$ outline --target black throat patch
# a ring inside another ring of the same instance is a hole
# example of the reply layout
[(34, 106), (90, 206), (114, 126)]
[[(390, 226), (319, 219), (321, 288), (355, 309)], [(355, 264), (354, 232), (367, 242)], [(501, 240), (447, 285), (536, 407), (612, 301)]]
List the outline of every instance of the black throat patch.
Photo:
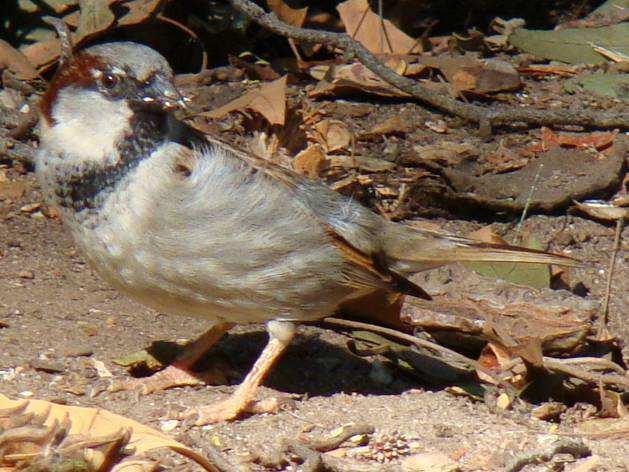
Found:
[(93, 163), (87, 163), (67, 168), (56, 176), (55, 196), (56, 203), (62, 207), (72, 209), (76, 212), (100, 207), (106, 197), (128, 173), (137, 167), (142, 160), (150, 156), (168, 137), (168, 116), (164, 114), (136, 111), (133, 117), (131, 133), (120, 141), (117, 150), (120, 158), (116, 164), (105, 166), (99, 166)]

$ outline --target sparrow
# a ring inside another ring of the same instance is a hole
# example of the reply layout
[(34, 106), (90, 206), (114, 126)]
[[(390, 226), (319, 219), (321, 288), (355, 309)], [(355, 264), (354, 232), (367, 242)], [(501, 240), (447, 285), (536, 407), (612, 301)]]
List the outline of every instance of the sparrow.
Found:
[(173, 72), (164, 56), (144, 45), (130, 42), (109, 42), (86, 47), (63, 60), (40, 103), (40, 143), (35, 169), (44, 195), (58, 208), (62, 220), (87, 261), (104, 280), (129, 297), (163, 313), (200, 317), (212, 323), (212, 328), (192, 343), (176, 362), (150, 379), (136, 379), (146, 392), (170, 386), (199, 382), (188, 371), (233, 324), (265, 323), (270, 340), (234, 394), (219, 403), (193, 408), (184, 415), (201, 424), (232, 420), (246, 412), (277, 411), (276, 401), (256, 402), (256, 389), (295, 335), (295, 324), (329, 317), (341, 304), (380, 290), (430, 299), (429, 294), (407, 278), (417, 272), (458, 261), (503, 261), (573, 265), (572, 258), (513, 246), (483, 243), (444, 232), (421, 229), (388, 221), (350, 198), (341, 195), (319, 183), (209, 137), (200, 136), (173, 115), (186, 102), (175, 86)]

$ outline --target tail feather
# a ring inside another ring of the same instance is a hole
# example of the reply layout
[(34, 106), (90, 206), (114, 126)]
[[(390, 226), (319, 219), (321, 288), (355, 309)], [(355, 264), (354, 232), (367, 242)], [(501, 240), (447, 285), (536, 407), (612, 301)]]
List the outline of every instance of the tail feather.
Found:
[(392, 269), (397, 270), (402, 273), (411, 273), (455, 262), (504, 262), (550, 264), (578, 267), (582, 265), (579, 261), (564, 255), (556, 254), (534, 249), (504, 244), (488, 243), (478, 241), (471, 239), (432, 231), (418, 230), (406, 227), (404, 231), (397, 234), (397, 238), (388, 239), (393, 243), (386, 248), (386, 253), (390, 260)]
[(479, 262), (483, 261), (492, 262), (509, 262), (553, 264), (565, 266), (580, 266), (581, 264), (576, 260), (567, 256), (547, 252), (540, 250), (508, 245), (502, 245), (487, 243), (482, 243), (471, 240), (468, 242), (456, 246), (447, 251), (446, 259), (452, 262), (456, 261), (463, 262)]

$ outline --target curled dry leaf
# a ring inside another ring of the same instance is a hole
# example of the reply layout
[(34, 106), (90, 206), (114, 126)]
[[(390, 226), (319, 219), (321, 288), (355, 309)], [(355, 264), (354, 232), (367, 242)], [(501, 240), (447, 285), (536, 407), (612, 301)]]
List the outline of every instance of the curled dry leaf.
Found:
[(296, 155), (292, 162), (293, 169), (300, 174), (310, 178), (317, 178), (320, 174), (327, 166), (327, 162), (326, 155), (319, 144), (312, 144)]
[(347, 33), (373, 53), (390, 54), (407, 54), (413, 52), (417, 53), (422, 51), (420, 42), (410, 37), (400, 30), (388, 20), (382, 19), (372, 11), (367, 0), (348, 0), (336, 6)]
[(629, 220), (629, 207), (618, 206), (602, 201), (588, 201), (581, 203), (575, 202), (576, 207), (586, 214), (595, 218), (608, 221), (615, 221), (621, 219)]
[(260, 114), (272, 125), (282, 125), (285, 123), (286, 107), (286, 97), (287, 75), (272, 82), (262, 84), (260, 87), (250, 91), (226, 104), (216, 109), (200, 114), (209, 118), (218, 119), (223, 117), (233, 111), (248, 109)]
[(352, 139), (351, 133), (347, 127), (342, 121), (330, 119), (325, 119), (318, 122), (314, 127), (315, 132), (311, 134), (310, 137), (317, 141), (324, 148), (326, 152), (332, 152), (347, 148), (350, 144)]
[(59, 424), (69, 421), (68, 435), (75, 435), (87, 438), (96, 437), (100, 438), (118, 434), (122, 430), (127, 430), (131, 433), (127, 445), (134, 449), (134, 453), (139, 455), (158, 448), (168, 448), (191, 459), (208, 471), (213, 471), (217, 470), (208, 460), (193, 450), (154, 429), (128, 418), (113, 413), (103, 409), (61, 405), (41, 400), (14, 401), (0, 393), (0, 410), (15, 411), (22, 410), (24, 414), (29, 414), (44, 418), (43, 424), (49, 427), (57, 422)]
[(38, 77), (39, 75), (37, 71), (26, 56), (21, 52), (13, 48), (10, 44), (5, 41), (0, 39), (0, 70), (7, 69), (14, 73), (19, 80), (32, 80)]

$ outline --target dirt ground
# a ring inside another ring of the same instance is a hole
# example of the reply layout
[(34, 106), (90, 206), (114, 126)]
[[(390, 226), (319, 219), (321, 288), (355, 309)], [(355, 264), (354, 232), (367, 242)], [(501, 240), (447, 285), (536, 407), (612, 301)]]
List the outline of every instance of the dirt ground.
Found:
[[(172, 317), (151, 311), (123, 297), (98, 279), (77, 253), (59, 221), (19, 211), (24, 205), (42, 201), (32, 174), (18, 176), (12, 169), (8, 176), (27, 182), (29, 190), (20, 200), (0, 207), (0, 321), (7, 326), (0, 330), (0, 392), (15, 398), (38, 398), (75, 405), (100, 406), (165, 431), (201, 452), (208, 443), (219, 447), (233, 462), (246, 464), (253, 470), (264, 470), (264, 461), (270, 470), (296, 470), (296, 464), (270, 466), (274, 451), (282, 438), (294, 438), (304, 432), (316, 436), (353, 421), (373, 424), (376, 437), (399, 435), (399, 452), (440, 452), (458, 464), (462, 470), (502, 470), (513, 457), (543, 448), (557, 434), (570, 433), (577, 418), (586, 416), (588, 408), (578, 404), (567, 410), (559, 424), (532, 419), (528, 412), (498, 411), (482, 402), (452, 395), (444, 390), (432, 390), (398, 372), (388, 370), (385, 382), (371, 360), (354, 356), (346, 347), (347, 337), (314, 327), (306, 327), (266, 382), (260, 395), (289, 394), (296, 399), (295, 409), (274, 415), (254, 416), (233, 422), (198, 428), (166, 420), (170, 413), (223, 398), (235, 387), (187, 387), (141, 397), (127, 392), (95, 394), (111, 380), (99, 377), (93, 362), (101, 360), (117, 379), (130, 375), (111, 361), (148, 345), (155, 340), (191, 339), (201, 333), (207, 324), (202, 320)], [(538, 229), (541, 240), (548, 242), (565, 227), (572, 235), (588, 233), (587, 241), (570, 242), (574, 255), (600, 264), (598, 269), (581, 269), (575, 274), (591, 291), (590, 297), (600, 297), (604, 287), (604, 269), (613, 237), (613, 228), (572, 216), (534, 217), (528, 220), (529, 227)], [(266, 340), (260, 325), (235, 328), (216, 348), (211, 361), (226, 371), (234, 385), (242, 378)], [(582, 438), (597, 459), (590, 457), (568, 464), (566, 470), (622, 471), (629, 468), (629, 443), (625, 438)], [(625, 258), (619, 258), (610, 313), (612, 331), (629, 340), (627, 325), (627, 281), (629, 273)], [(197, 470), (178, 457), (160, 456), (167, 470)], [(481, 226), (477, 223), (448, 223), (447, 228), (465, 230)], [(547, 463), (522, 470), (562, 470)]]

